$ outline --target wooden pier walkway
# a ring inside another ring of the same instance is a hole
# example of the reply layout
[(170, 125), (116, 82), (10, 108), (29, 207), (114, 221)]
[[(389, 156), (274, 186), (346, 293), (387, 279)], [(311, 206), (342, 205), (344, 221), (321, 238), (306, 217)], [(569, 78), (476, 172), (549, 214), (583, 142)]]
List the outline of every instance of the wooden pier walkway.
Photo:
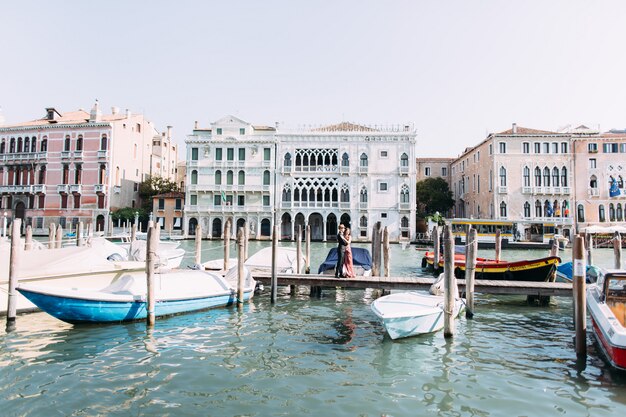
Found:
[[(428, 290), (435, 280), (434, 278), (418, 277), (358, 277), (349, 279), (343, 278), (337, 278), (327, 275), (305, 274), (277, 274), (278, 286), (295, 285), (329, 287), (353, 288), (357, 289), (370, 288), (389, 290)], [(571, 297), (573, 294), (572, 283), (487, 280), (475, 280), (475, 292), (485, 294), (508, 295), (555, 296), (564, 296)], [(266, 285), (271, 285), (271, 275), (266, 273), (254, 272), (254, 279)], [(457, 283), (461, 292), (464, 292), (465, 280), (458, 279)]]

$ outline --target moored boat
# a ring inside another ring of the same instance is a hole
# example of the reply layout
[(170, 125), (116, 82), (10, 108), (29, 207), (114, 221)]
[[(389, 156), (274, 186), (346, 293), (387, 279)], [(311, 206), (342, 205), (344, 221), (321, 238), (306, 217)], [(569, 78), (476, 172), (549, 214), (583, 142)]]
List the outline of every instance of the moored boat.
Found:
[[(422, 334), (435, 332), (442, 329), (444, 325), (444, 297), (415, 291), (395, 293), (378, 298), (372, 302), (371, 308), (374, 313), (381, 321), (387, 332), (392, 339), (398, 339)], [(454, 319), (464, 307), (463, 300), (456, 298), (452, 314)]]
[[(475, 279), (494, 280), (531, 281), (537, 282), (554, 281), (555, 277), (556, 268), (560, 261), (560, 258), (556, 256), (550, 256), (542, 258), (516, 261), (497, 260), (482, 258), (477, 258), (476, 262)], [(457, 278), (464, 278), (465, 274), (465, 255), (456, 253), (454, 260), (454, 273)], [(430, 270), (434, 269), (434, 252), (426, 252), (422, 262), (422, 267)], [(439, 258), (438, 267), (443, 270), (444, 261), (443, 256)]]
[[(100, 323), (129, 321), (147, 318), (147, 282), (145, 274), (125, 274), (102, 289), (53, 287), (28, 283), (18, 285), (17, 290), (39, 308), (52, 316), (69, 323)], [(155, 274), (155, 317), (163, 316), (183, 313), (232, 304), (237, 301), (237, 268), (232, 268), (225, 277), (199, 270), (178, 270)], [(244, 300), (249, 300), (253, 295), (256, 283), (252, 278), (248, 270), (244, 268), (245, 274)]]
[[(371, 276), (372, 260), (369, 250), (365, 248), (351, 247), (353, 262), (353, 266), (356, 276)], [(318, 267), (318, 274), (331, 275), (335, 275), (335, 269), (338, 259), (337, 248), (335, 247), (330, 249), (323, 263)]]
[(594, 336), (611, 366), (621, 370), (626, 370), (626, 270), (613, 270), (600, 275), (596, 283), (587, 286), (587, 305), (591, 319)]

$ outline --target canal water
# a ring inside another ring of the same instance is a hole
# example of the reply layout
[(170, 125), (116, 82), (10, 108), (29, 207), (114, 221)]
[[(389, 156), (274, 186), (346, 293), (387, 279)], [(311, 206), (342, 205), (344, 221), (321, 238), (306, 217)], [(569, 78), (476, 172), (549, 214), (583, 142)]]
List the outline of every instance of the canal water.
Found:
[[(321, 298), (311, 298), (305, 290), (293, 296), (281, 288), (276, 305), (270, 303), (268, 288), (240, 311), (235, 308), (216, 309), (157, 320), (154, 330), (147, 331), (143, 322), (109, 325), (71, 326), (40, 312), (18, 317), (16, 331), (0, 334), (0, 416), (447, 416), (617, 416), (626, 413), (626, 377), (607, 368), (589, 334), (587, 359), (577, 363), (574, 350), (571, 298), (555, 298), (549, 307), (526, 306), (524, 297), (477, 295), (477, 314), (473, 320), (458, 319), (456, 337), (446, 341), (441, 332), (397, 341), (390, 340), (369, 307), (374, 297), (369, 291), (326, 289)], [(394, 275), (418, 275), (422, 252), (392, 244), (392, 271)], [(203, 242), (203, 261), (222, 257), (222, 242)], [(331, 244), (312, 244), (312, 271), (322, 261)], [(547, 251), (503, 251), (504, 258), (515, 259), (543, 256)], [(612, 250), (595, 251), (596, 262), (607, 267), (612, 265)], [(270, 244), (251, 241), (250, 254)], [(182, 243), (190, 252), (184, 263), (192, 262), (192, 241)], [(572, 253), (566, 250), (562, 258), (569, 259)], [(480, 256), (490, 256), (490, 251), (481, 251)]]

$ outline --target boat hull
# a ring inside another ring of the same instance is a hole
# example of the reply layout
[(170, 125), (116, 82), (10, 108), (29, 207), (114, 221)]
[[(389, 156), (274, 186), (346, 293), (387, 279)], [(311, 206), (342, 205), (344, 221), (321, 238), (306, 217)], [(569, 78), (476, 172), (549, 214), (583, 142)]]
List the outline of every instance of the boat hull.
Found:
[(592, 284), (587, 287), (587, 305), (592, 324), (593, 334), (597, 341), (610, 365), (617, 369), (626, 370), (626, 329), (624, 326), (624, 316), (619, 319), (615, 316), (615, 313), (603, 298), (601, 290), (596, 284)]

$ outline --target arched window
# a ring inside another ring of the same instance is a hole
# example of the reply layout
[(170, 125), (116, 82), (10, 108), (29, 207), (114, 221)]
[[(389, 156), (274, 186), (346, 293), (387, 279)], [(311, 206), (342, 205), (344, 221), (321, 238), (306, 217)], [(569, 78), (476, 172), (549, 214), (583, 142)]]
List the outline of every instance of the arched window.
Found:
[(36, 148), (37, 143), (37, 139), (36, 137), (32, 137), (31, 144), (31, 152), (34, 153), (37, 151)]
[(500, 205), (500, 217), (505, 218), (507, 217), (507, 206), (505, 202), (503, 200)]
[(400, 160), (400, 166), (403, 167), (407, 167), (410, 165), (408, 164), (409, 160), (408, 155), (405, 153), (403, 153)]
[(404, 228), (408, 228), (409, 226), (409, 219), (405, 216), (403, 216), (401, 220), (401, 227)]
[(234, 175), (232, 170), (228, 170), (227, 172), (227, 176), (226, 183), (228, 185), (233, 185), (234, 177)]
[(263, 174), (263, 185), (270, 185), (270, 171), (266, 170)]
[(245, 172), (242, 170), (241, 169), (238, 173), (238, 184), (241, 185), (245, 185)]
[(597, 189), (598, 185), (597, 183), (597, 179), (595, 175), (592, 175), (590, 178), (589, 186), (593, 189)]
[(108, 144), (107, 138), (106, 134), (103, 134), (101, 138), (100, 146), (100, 150), (107, 150)]
[(292, 163), (291, 153), (286, 153), (284, 159), (284, 166), (287, 167), (291, 167)]
[(17, 148), (16, 152), (18, 153), (22, 152), (23, 148), (22, 146), (23, 144), (22, 138), (20, 137), (18, 137), (17, 142)]
[(524, 217), (529, 218), (531, 215), (531, 206), (529, 202), (525, 202), (524, 205), (523, 209), (524, 211)]
[(191, 183), (192, 185), (196, 185), (198, 182), (198, 172), (197, 170), (193, 170), (191, 173)]
[[(76, 142), (76, 150), (78, 151), (82, 151), (83, 149), (83, 136), (81, 135), (79, 135)], [(136, 156), (136, 150), (137, 148), (135, 144), (135, 146), (135, 158)]]
[(545, 167), (543, 171), (543, 184), (545, 187), (549, 187), (550, 185), (550, 169), (546, 167)]
[(340, 196), (340, 202), (346, 203), (350, 202), (349, 186), (348, 188), (347, 184), (344, 184), (341, 189)]
[(406, 204), (410, 203), (410, 200), (409, 189), (408, 185), (404, 184), (402, 187), (400, 195), (400, 201), (402, 204)]
[(584, 210), (584, 206), (581, 204), (580, 203), (577, 207), (577, 221), (580, 222), (585, 222)]
[(623, 212), (622, 205), (621, 203), (617, 203), (617, 207), (616, 212), (617, 221), (623, 221)]
[(615, 207), (613, 203), (610, 203), (609, 206), (609, 220), (612, 222), (614, 222), (616, 218)]
[(47, 136), (44, 136), (41, 143), (41, 152), (47, 152)]
[(366, 203), (368, 202), (368, 198), (367, 189), (364, 187), (363, 187), (360, 192), (360, 203)]
[(605, 209), (603, 204), (599, 205), (599, 221), (601, 222), (605, 222), (606, 220), (605, 213)]
[(64, 151), (70, 151), (71, 145), (71, 140), (69, 135), (66, 135), (64, 143)]
[(342, 155), (341, 166), (344, 167), (349, 167), (349, 157), (347, 153), (345, 153)]
[(542, 217), (542, 205), (540, 201), (538, 200), (536, 200), (535, 207), (535, 217)]
[(554, 187), (558, 187), (560, 182), (559, 180), (560, 178), (560, 173), (558, 168), (554, 167), (552, 170), (552, 183)]
[(23, 151), (27, 153), (30, 152), (30, 139), (27, 137), (25, 137), (24, 142), (24, 146)]
[(286, 202), (290, 202), (291, 200), (291, 190), (289, 186), (287, 184), (283, 189), (282, 197), (282, 201)]
[(366, 216), (361, 216), (359, 223), (360, 228), (367, 228), (368, 226), (368, 221)]
[(536, 187), (540, 187), (542, 185), (541, 176), (541, 169), (538, 167), (536, 167), (534, 171), (535, 181), (535, 185)]
[(6, 150), (6, 145), (5, 140), (2, 140), (2, 142), (0, 142), (0, 154), (4, 154)]
[(562, 167), (561, 172), (561, 185), (562, 187), (566, 187), (568, 186), (567, 169), (566, 167)]
[(217, 170), (215, 173), (215, 185), (221, 185), (222, 183), (222, 174), (220, 170)]
[(506, 174), (506, 169), (505, 167), (501, 167), (499, 173), (500, 171), (500, 186), (506, 186), (507, 181)]
[(525, 187), (530, 187), (531, 185), (530, 175), (530, 171), (529, 167), (525, 166), (523, 170), (523, 183)]
[(368, 167), (368, 158), (366, 154), (364, 152), (360, 157), (360, 164), (359, 166), (364, 168)]
[(44, 165), (40, 167), (39, 172), (39, 178), (38, 184), (45, 184), (46, 178), (46, 166)]

